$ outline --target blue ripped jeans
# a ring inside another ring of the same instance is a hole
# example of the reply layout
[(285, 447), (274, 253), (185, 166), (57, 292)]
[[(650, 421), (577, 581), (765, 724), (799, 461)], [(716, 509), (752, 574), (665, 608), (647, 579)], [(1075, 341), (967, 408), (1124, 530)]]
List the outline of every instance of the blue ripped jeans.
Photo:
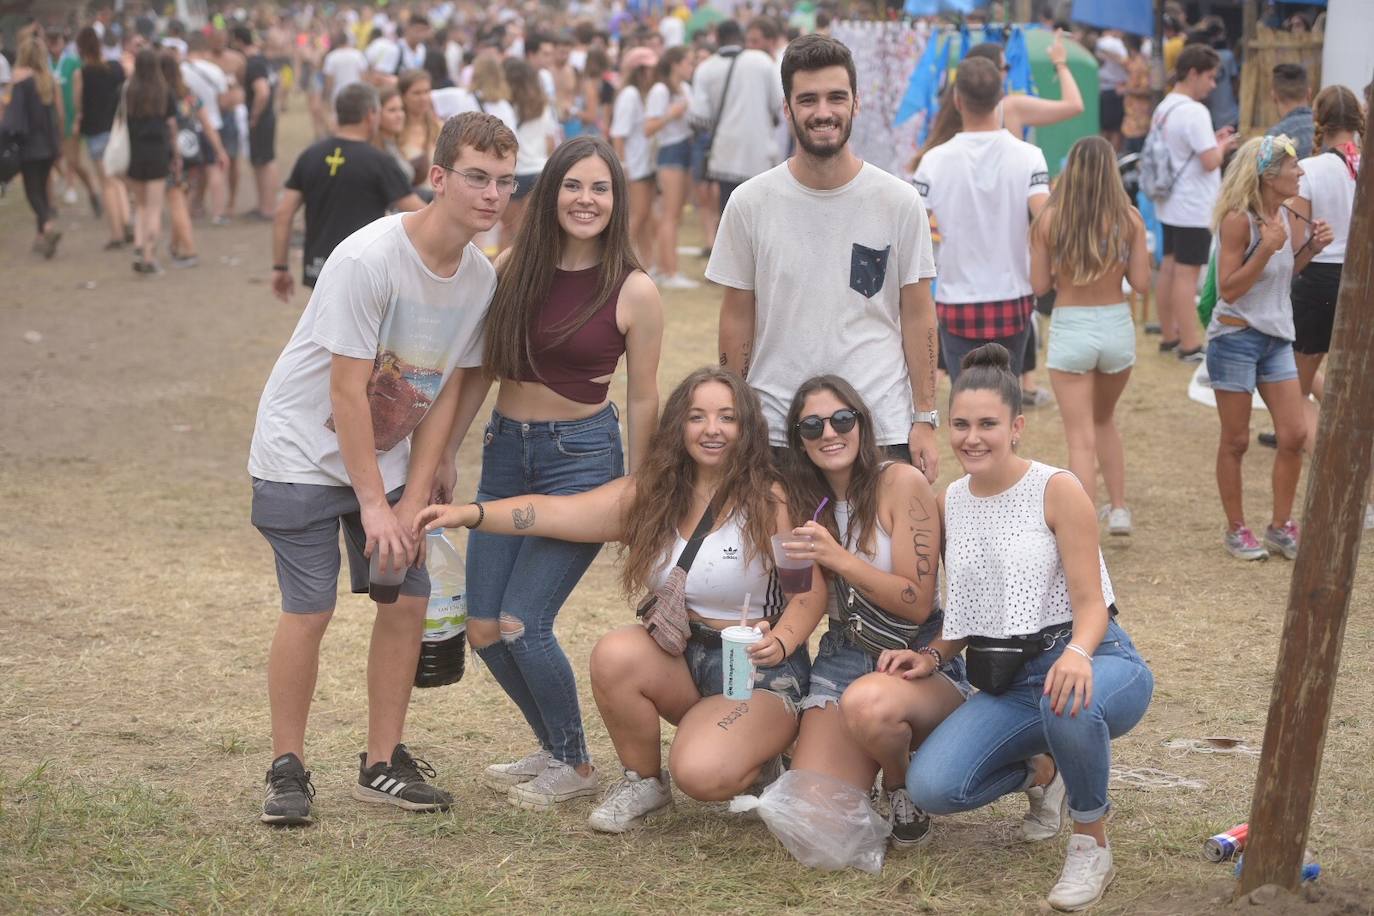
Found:
[[(542, 747), (559, 760), (574, 766), (590, 762), (573, 670), (553, 631), (554, 620), (563, 604), (602, 547), (598, 544), (582, 544), (541, 537), (509, 536), (473, 531), (469, 536), (467, 559), (468, 615), (473, 619), (505, 622), (499, 641), (475, 650), (522, 713)], [(477, 496), (479, 502), (524, 494), (563, 495), (588, 491), (624, 474), (624, 462), (616, 409), (612, 405), (584, 420), (521, 423), (494, 412), (485, 430), (481, 476)]]
[(1107, 812), (1111, 740), (1129, 731), (1142, 719), (1152, 696), (1154, 678), (1125, 631), (1113, 620), (1093, 657), (1092, 705), (1074, 717), (1054, 714), (1050, 698), (1042, 695), (1046, 674), (1065, 649), (1070, 637), (1059, 639), (1050, 649), (1026, 664), (1006, 692), (998, 696), (980, 691), (949, 715), (920, 746), (908, 769), (907, 784), (914, 803), (931, 814), (947, 814), (980, 808), (1002, 796), (1028, 788), (1032, 773), (1026, 762), (1038, 754), (1052, 754), (1066, 785), (1070, 815), (1079, 823), (1094, 823)]

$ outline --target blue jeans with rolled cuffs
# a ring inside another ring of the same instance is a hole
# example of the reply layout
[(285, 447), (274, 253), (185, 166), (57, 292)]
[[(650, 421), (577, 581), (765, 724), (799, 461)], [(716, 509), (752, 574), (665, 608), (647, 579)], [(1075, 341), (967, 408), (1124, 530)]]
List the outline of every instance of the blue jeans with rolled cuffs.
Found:
[(1026, 763), (1037, 754), (1050, 753), (1065, 781), (1071, 817), (1082, 824), (1096, 822), (1109, 810), (1108, 787), (1111, 740), (1131, 730), (1145, 714), (1153, 692), (1153, 675), (1122, 628), (1113, 620), (1093, 658), (1092, 706), (1075, 716), (1054, 714), (1050, 697), (1042, 696), (1046, 674), (1063, 653), (1070, 637), (1061, 638), (1047, 651), (1025, 664), (1010, 688), (1000, 696), (978, 692), (946, 718), (920, 746), (907, 772), (907, 786), (915, 803), (931, 814), (947, 814), (980, 808), (1002, 796), (1029, 788), (1033, 771)]
[[(601, 548), (601, 544), (583, 544), (542, 537), (497, 535), (475, 530), (469, 536), (467, 559), (468, 612), (471, 619), (505, 621), (499, 641), (475, 650), (522, 713), (543, 748), (559, 760), (574, 766), (590, 762), (573, 670), (552, 629), (560, 609)], [(612, 404), (587, 420), (520, 423), (494, 411), (485, 429), (482, 467), (477, 499), (484, 501), (525, 494), (566, 495), (587, 491), (625, 474), (617, 411)]]

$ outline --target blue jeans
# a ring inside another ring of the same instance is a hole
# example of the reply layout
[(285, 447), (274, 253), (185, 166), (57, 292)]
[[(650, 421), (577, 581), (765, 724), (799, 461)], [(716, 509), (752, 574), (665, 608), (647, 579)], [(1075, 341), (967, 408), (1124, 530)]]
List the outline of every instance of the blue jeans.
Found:
[(980, 808), (1005, 795), (1029, 788), (1032, 772), (1026, 761), (1038, 754), (1051, 753), (1065, 781), (1071, 817), (1079, 823), (1094, 823), (1107, 812), (1111, 740), (1131, 730), (1145, 714), (1153, 692), (1153, 676), (1124, 630), (1113, 621), (1093, 658), (1092, 706), (1074, 717), (1053, 714), (1050, 698), (1042, 696), (1046, 674), (1065, 649), (1069, 637), (1059, 640), (1049, 650), (1025, 664), (1010, 688), (1000, 696), (978, 692), (946, 718), (920, 746), (907, 772), (907, 786), (915, 803), (931, 814), (947, 814)]
[[(469, 537), (467, 560), (468, 613), (472, 619), (503, 621), (520, 625), (514, 632), (502, 632), (498, 642), (475, 649), (505, 691), (518, 706), (542, 747), (557, 759), (573, 766), (590, 762), (572, 667), (552, 631), (558, 611), (600, 550), (601, 544), (582, 544), (541, 537), (507, 536), (475, 531)], [(485, 430), (482, 467), (477, 499), (483, 501), (525, 494), (562, 495), (587, 491), (623, 475), (624, 467), (617, 411), (610, 405), (585, 420), (521, 423), (494, 412)]]

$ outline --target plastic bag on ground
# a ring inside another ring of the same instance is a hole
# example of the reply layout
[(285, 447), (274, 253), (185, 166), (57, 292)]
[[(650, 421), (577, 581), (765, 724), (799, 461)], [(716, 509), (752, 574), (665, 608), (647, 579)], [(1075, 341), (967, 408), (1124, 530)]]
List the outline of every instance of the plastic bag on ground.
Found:
[(730, 810), (734, 812), (756, 811), (769, 829), (798, 861), (807, 866), (830, 871), (851, 867), (875, 874), (881, 871), (890, 829), (888, 822), (875, 811), (866, 793), (836, 778), (806, 770), (791, 770), (784, 773), (758, 796), (741, 795), (731, 801)]

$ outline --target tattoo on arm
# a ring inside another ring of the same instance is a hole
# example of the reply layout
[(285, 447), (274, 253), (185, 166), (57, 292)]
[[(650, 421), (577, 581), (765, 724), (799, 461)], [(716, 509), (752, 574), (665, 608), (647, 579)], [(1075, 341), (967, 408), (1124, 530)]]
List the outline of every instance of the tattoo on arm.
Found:
[(719, 356), (719, 365), (724, 368), (727, 365), (728, 361), (726, 352), (722, 351)]
[(533, 526), (535, 522), (535, 510), (532, 503), (531, 503), (522, 508), (518, 507), (512, 510), (512, 521), (516, 530), (524, 530)]
[(936, 389), (936, 375), (938, 364), (936, 331), (932, 329), (927, 331), (927, 363), (925, 371), (932, 395)]
[(914, 604), (917, 600), (917, 594), (913, 587), (908, 584), (901, 593), (901, 599), (906, 604)]

